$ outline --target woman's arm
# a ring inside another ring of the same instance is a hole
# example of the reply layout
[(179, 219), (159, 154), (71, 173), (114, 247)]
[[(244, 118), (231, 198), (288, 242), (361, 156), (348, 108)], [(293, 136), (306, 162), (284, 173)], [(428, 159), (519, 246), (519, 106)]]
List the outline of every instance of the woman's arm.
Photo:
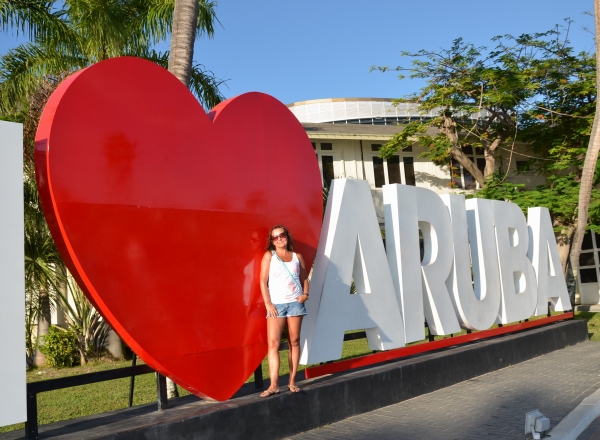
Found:
[(303, 287), (303, 294), (298, 298), (298, 302), (303, 303), (309, 298), (309, 282), (307, 276), (305, 262), (302, 255), (297, 253), (297, 257), (299, 261), (300, 265), (300, 282)]
[(271, 302), (270, 296), (268, 290), (268, 283), (270, 264), (272, 256), (271, 252), (266, 251), (264, 255), (261, 262), (260, 281), (260, 287), (263, 298), (267, 312), (268, 317), (278, 317), (277, 310)]

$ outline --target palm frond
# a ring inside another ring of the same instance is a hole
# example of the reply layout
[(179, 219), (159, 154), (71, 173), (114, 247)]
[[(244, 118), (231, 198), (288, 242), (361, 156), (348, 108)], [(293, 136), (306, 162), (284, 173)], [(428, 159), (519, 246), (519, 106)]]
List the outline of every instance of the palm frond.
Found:
[(4, 30), (8, 28), (12, 28), (27, 35), (32, 40), (41, 41), (53, 37), (57, 37), (67, 42), (72, 37), (72, 33), (65, 19), (65, 10), (52, 11), (53, 1), (39, 0), (0, 0), (0, 30)]
[(24, 104), (28, 98), (38, 89), (46, 77), (56, 75), (62, 75), (66, 72), (70, 72), (88, 66), (88, 60), (80, 55), (67, 53), (54, 47), (31, 43), (26, 43), (11, 50), (0, 59), (0, 111), (9, 112)]
[[(194, 63), (191, 76), (190, 85), (190, 91), (196, 96), (199, 101), (207, 111), (211, 109), (225, 99), (219, 88), (221, 85), (225, 84), (227, 80), (216, 78), (213, 72), (207, 70), (200, 64)], [(169, 51), (163, 52), (149, 51), (143, 54), (138, 52), (138, 56), (145, 58), (167, 69), (168, 67)]]
[(214, 34), (214, 22), (216, 21), (221, 24), (216, 15), (215, 9), (217, 5), (216, 1), (199, 0), (199, 8), (197, 28), (197, 37), (203, 36), (205, 33), (209, 38), (213, 38)]

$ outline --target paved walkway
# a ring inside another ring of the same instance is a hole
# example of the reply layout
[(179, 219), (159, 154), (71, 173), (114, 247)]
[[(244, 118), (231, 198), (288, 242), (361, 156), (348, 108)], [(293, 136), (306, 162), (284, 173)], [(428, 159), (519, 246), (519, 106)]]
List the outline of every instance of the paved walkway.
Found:
[(579, 435), (578, 440), (600, 440), (600, 417), (599, 417), (593, 421), (586, 430)]
[[(585, 398), (600, 388), (600, 342), (587, 342), (555, 352), (412, 399), (291, 437), (295, 440), (334, 439), (356, 440), (363, 439), (485, 439), (532, 438), (524, 433), (525, 412), (537, 409), (551, 419), (551, 429)], [(600, 420), (596, 420), (578, 439), (582, 440), (600, 440)]]

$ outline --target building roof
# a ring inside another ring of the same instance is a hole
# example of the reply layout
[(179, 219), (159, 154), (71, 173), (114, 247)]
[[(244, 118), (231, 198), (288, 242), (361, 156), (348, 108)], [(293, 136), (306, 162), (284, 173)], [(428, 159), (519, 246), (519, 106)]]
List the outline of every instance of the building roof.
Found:
[[(352, 139), (375, 140), (381, 140), (388, 141), (394, 134), (402, 131), (404, 127), (401, 125), (377, 125), (317, 123), (301, 123), (310, 139)], [(439, 132), (436, 128), (429, 128), (426, 133), (433, 136)]]
[(313, 123), (303, 123), (302, 125), (310, 138), (325, 138), (348, 139), (388, 139), (396, 133), (402, 131), (403, 127), (394, 125), (374, 125), (352, 124)]
[(410, 119), (431, 118), (437, 115), (437, 111), (431, 111), (425, 115), (420, 112), (416, 103), (401, 103), (394, 105), (393, 100), (388, 98), (329, 98), (297, 102), (287, 105), (290, 111), (303, 123), (344, 122), (348, 121), (361, 124), (380, 124), (402, 122)]

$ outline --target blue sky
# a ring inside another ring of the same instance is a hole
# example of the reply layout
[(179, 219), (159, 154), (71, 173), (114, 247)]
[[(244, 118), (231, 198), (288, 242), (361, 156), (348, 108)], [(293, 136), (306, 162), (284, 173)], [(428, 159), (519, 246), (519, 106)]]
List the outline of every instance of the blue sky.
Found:
[[(582, 13), (593, 10), (593, 0), (505, 0), (501, 2), (486, 2), (470, 0), (451, 2), (436, 0), (425, 1), (377, 0), (364, 1), (350, 0), (308, 0), (300, 1), (278, 0), (219, 0), (217, 15), (223, 26), (217, 28), (214, 40), (198, 39), (195, 48), (195, 59), (221, 78), (229, 80), (222, 91), (228, 98), (251, 90), (269, 93), (285, 103), (312, 99), (336, 97), (399, 97), (417, 90), (420, 83), (409, 80), (398, 80), (395, 73), (368, 73), (371, 65), (408, 65), (410, 60), (400, 58), (400, 52), (449, 47), (453, 39), (460, 37), (477, 45), (490, 45), (490, 38), (500, 34), (521, 34), (548, 30), (568, 17), (576, 21), (571, 28), (571, 43), (579, 50), (593, 50), (593, 36), (584, 27), (593, 28), (593, 18)], [(15, 35), (9, 31), (0, 34), (0, 55), (17, 43)], [(161, 49), (169, 48), (166, 43)]]

